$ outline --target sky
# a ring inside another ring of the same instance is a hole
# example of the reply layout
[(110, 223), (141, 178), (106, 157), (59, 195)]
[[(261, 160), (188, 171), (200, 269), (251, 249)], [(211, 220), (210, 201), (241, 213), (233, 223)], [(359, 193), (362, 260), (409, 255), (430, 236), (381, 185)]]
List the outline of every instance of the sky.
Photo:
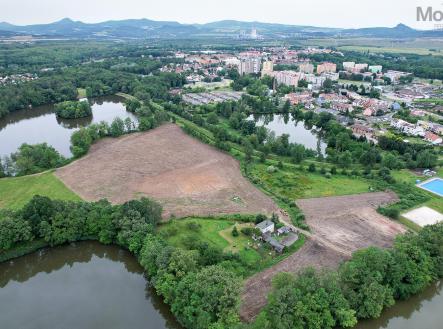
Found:
[(427, 7), (431, 6), (436, 10), (443, 10), (443, 0), (267, 0), (114, 0), (0, 0), (0, 20), (15, 24), (22, 25), (54, 22), (66, 17), (88, 23), (133, 18), (147, 18), (155, 20), (164, 20), (177, 21), (181, 23), (205, 23), (219, 20), (232, 19), (246, 21), (254, 21), (300, 25), (349, 28), (383, 26), (391, 27), (401, 23), (420, 29), (432, 28), (434, 23), (417, 22), (416, 16), (417, 6)]

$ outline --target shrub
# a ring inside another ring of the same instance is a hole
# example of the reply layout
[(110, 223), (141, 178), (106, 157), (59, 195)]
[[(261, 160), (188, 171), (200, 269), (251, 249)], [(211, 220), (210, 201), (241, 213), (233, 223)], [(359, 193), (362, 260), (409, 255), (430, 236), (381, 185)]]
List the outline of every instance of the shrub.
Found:
[(311, 172), (315, 172), (316, 170), (315, 164), (311, 163), (308, 168), (308, 171)]
[(266, 220), (267, 220), (267, 216), (262, 214), (258, 214), (256, 217), (255, 222), (257, 224)]
[(200, 231), (201, 227), (202, 226), (198, 223), (194, 221), (190, 222), (189, 221), (186, 225), (186, 226), (189, 230), (197, 232)]
[(277, 168), (271, 165), (272, 166), (268, 166), (266, 170), (268, 172), (266, 173), (270, 173), (271, 174), (276, 172), (277, 170)]

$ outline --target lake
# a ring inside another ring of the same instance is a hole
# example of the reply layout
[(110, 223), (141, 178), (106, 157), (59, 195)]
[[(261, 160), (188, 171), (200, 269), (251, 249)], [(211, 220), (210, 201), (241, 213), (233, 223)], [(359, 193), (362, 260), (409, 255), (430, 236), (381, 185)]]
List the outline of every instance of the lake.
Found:
[(45, 329), (49, 328), (66, 329), (121, 329), (125, 328), (138, 329), (177, 329), (181, 328), (174, 318), (169, 309), (155, 293), (143, 275), (143, 270), (135, 258), (130, 253), (115, 246), (107, 246), (94, 242), (82, 242), (44, 250), (0, 264), (0, 327), (13, 329)]
[(290, 115), (279, 115), (271, 114), (269, 115), (253, 115), (248, 118), (255, 121), (257, 126), (264, 126), (274, 133), (277, 137), (285, 134), (289, 134), (289, 142), (304, 145), (306, 148), (311, 149), (325, 155), (326, 143), (321, 139), (320, 132), (317, 132), (313, 127), (305, 127), (302, 121), (294, 121)]
[(0, 119), (0, 157), (7, 156), (16, 151), (22, 143), (35, 144), (46, 142), (66, 157), (72, 156), (70, 149), (70, 138), (73, 132), (92, 123), (97, 123), (103, 121), (111, 123), (114, 118), (119, 117), (123, 119), (129, 117), (136, 122), (136, 116), (127, 111), (123, 103), (124, 98), (117, 96), (108, 96), (90, 99), (93, 114), (92, 117), (77, 119), (61, 119), (56, 117), (55, 112), (54, 105), (47, 105), (29, 109), (15, 111), (5, 117)]

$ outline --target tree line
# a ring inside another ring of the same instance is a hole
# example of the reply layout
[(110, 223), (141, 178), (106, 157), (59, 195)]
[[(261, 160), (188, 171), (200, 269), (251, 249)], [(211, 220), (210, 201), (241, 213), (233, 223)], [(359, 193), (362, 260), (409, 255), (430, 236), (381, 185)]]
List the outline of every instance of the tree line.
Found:
[(389, 249), (383, 249), (372, 247), (355, 252), (350, 260), (342, 264), (337, 271), (317, 271), (313, 269), (307, 269), (296, 275), (285, 273), (277, 275), (273, 282), (273, 289), (269, 297), (268, 305), (253, 324), (247, 327), (251, 329), (267, 329), (320, 328), (324, 329), (337, 327), (350, 328), (356, 324), (358, 319), (378, 318), (384, 309), (394, 304), (396, 300), (404, 300), (421, 291), (434, 282), (443, 277), (443, 222), (422, 229), (418, 234), (408, 233), (397, 237), (393, 247)]
[(145, 198), (129, 201), (121, 205), (112, 205), (106, 200), (95, 202), (75, 202), (52, 200), (46, 197), (36, 196), (19, 211), (0, 210), (0, 255), (8, 252), (16, 256), (13, 251), (33, 241), (42, 240), (50, 246), (89, 239), (97, 240), (105, 244), (116, 244), (132, 252), (146, 271), (156, 290), (171, 307), (172, 312), (184, 327), (201, 329), (214, 328), (230, 328), (239, 323), (238, 310), (241, 282), (239, 277), (218, 263), (224, 259), (218, 251), (203, 245), (199, 250), (185, 250), (169, 246), (162, 237), (157, 234), (156, 228), (161, 219), (162, 207), (155, 202)]

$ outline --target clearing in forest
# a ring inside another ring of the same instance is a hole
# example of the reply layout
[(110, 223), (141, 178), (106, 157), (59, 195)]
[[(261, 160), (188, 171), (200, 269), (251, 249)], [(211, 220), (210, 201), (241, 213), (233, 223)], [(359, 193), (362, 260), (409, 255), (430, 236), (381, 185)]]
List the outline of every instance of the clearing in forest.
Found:
[(228, 155), (185, 134), (180, 127), (173, 124), (166, 124), (148, 132), (131, 134), (115, 139), (109, 138), (101, 140), (92, 146), (90, 152), (84, 157), (57, 171), (57, 176), (70, 188), (83, 198), (90, 201), (106, 198), (116, 204), (144, 196), (155, 199), (164, 206), (164, 218), (168, 218), (172, 215), (179, 217), (194, 215), (202, 216), (239, 213), (248, 214), (264, 213), (269, 215), (279, 210), (272, 200), (256, 188), (241, 175), (239, 162)]

